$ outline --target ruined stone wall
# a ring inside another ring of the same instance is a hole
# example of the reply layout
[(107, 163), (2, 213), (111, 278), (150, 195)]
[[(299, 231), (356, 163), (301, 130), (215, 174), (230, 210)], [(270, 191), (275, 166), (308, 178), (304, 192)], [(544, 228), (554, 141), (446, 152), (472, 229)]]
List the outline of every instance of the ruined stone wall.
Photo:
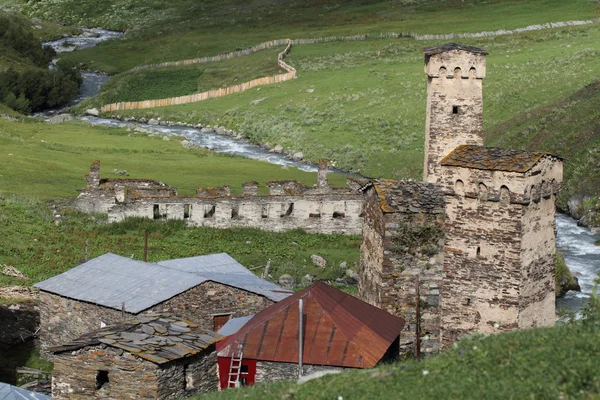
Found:
[(284, 231), (300, 228), (312, 233), (331, 233), (360, 234), (362, 229), (363, 196), (359, 194), (304, 195), (241, 196), (237, 197), (145, 198), (136, 199), (124, 204), (115, 205), (109, 212), (109, 222), (117, 222), (129, 217), (141, 217), (153, 219), (185, 219), (190, 226), (203, 226), (219, 228), (244, 227), (252, 227), (270, 231)]
[[(202, 329), (213, 330), (213, 319), (215, 315), (231, 314), (233, 318), (257, 313), (274, 303), (263, 296), (218, 283), (208, 281), (151, 308), (142, 312), (142, 314), (157, 312), (174, 314), (199, 324)], [(42, 357), (47, 359), (51, 356), (47, 351), (47, 347), (61, 345), (91, 331), (99, 329), (102, 322), (108, 325), (123, 322), (122, 312), (114, 309), (90, 303), (70, 299), (42, 291), (40, 295), (40, 350)], [(135, 314), (125, 312), (125, 319)]]
[(165, 400), (173, 400), (218, 390), (219, 381), (217, 373), (217, 361), (215, 345), (214, 344), (198, 355), (174, 361), (165, 365), (161, 365), (156, 371), (156, 375), (158, 383), (158, 399)]
[[(105, 399), (131, 400), (140, 399), (157, 399), (159, 390), (156, 372), (156, 365), (126, 352), (109, 347), (103, 346), (88, 347), (83, 349), (56, 354), (53, 359), (54, 363), (52, 382), (52, 396), (54, 400)], [(96, 378), (98, 371), (107, 371), (109, 381), (101, 389), (96, 389)]]
[[(266, 361), (257, 361), (255, 383), (264, 382), (281, 381), (299, 379), (299, 368), (297, 363), (268, 362)], [(316, 372), (332, 370), (342, 370), (347, 369), (341, 367), (317, 365), (303, 364), (303, 375), (307, 375)]]
[[(463, 336), (475, 332), (490, 333), (518, 329), (518, 320), (521, 277), (520, 264), (521, 243), (523, 228), (523, 196), (519, 194), (519, 188), (525, 186), (522, 174), (498, 171), (479, 170), (456, 167), (443, 167), (443, 185), (446, 189), (446, 244), (444, 262), (444, 279), (442, 285), (442, 342), (444, 346), (454, 342)], [(508, 182), (510, 187), (503, 184)]]
[(425, 71), (428, 75), (424, 169), (424, 180), (428, 182), (440, 182), (440, 161), (456, 147), (463, 144), (483, 145), (482, 125), (483, 121), (482, 80), (485, 75), (485, 56), (481, 54), (475, 54), (465, 51), (456, 50), (430, 56), (426, 60)]
[(521, 251), (522, 279), (520, 291), (521, 297), (520, 301), (519, 328), (525, 328), (553, 325), (555, 318), (555, 261), (556, 243), (555, 220), (555, 198), (560, 188), (562, 180), (562, 162), (544, 157), (532, 170), (527, 173), (525, 180), (526, 187), (523, 200), (528, 205), (524, 207), (523, 222), (523, 234)]
[(410, 352), (414, 346), (416, 335), (416, 291), (418, 278), (420, 299), (421, 353), (431, 353), (439, 350), (441, 314), (440, 301), (440, 291), (443, 257), (444, 234), (443, 230), (444, 216), (444, 205), (442, 193), (437, 186), (413, 182), (405, 185), (402, 193), (395, 193), (396, 197), (386, 193), (386, 199), (394, 203), (395, 211), (382, 212), (381, 199), (372, 188), (366, 194), (364, 234), (361, 249), (361, 258), (359, 288), (359, 298), (405, 320), (406, 324), (400, 335), (400, 353), (405, 354)]

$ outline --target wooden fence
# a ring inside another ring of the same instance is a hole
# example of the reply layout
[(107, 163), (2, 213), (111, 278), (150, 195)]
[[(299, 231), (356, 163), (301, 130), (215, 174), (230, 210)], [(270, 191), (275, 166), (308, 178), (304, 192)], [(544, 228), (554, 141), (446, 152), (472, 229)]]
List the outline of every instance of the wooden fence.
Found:
[[(213, 62), (245, 56), (258, 51), (277, 46), (287, 45), (284, 51), (278, 54), (278, 65), (286, 71), (286, 73), (252, 80), (241, 84), (190, 95), (161, 99), (139, 101), (135, 102), (123, 102), (108, 104), (102, 107), (101, 112), (121, 110), (160, 107), (196, 102), (245, 91), (257, 86), (272, 84), (289, 80), (296, 77), (296, 70), (284, 61), (285, 56), (290, 52), (292, 45), (322, 43), (336, 41), (353, 41), (368, 40), (370, 35), (364, 35), (344, 36), (340, 37), (336, 36), (306, 39), (281, 39), (264, 42), (250, 48), (210, 57), (206, 57), (138, 66), (130, 71), (136, 71), (153, 68), (161, 68)], [(557, 22), (538, 25), (533, 25), (512, 30), (487, 31), (474, 33), (431, 35), (421, 34), (388, 32), (370, 37), (382, 39), (408, 37), (418, 40), (451, 39), (458, 38), (472, 38), (505, 35), (561, 27), (586, 25), (600, 22), (600, 18), (594, 20)]]

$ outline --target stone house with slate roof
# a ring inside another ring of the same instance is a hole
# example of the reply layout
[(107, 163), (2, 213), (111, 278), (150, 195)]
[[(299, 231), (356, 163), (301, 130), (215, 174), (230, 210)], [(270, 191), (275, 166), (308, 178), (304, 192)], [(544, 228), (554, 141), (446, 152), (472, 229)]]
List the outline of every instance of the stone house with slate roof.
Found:
[(219, 376), (221, 388), (227, 388), (232, 356), (237, 358), (240, 345), (243, 352), (240, 379), (246, 386), (259, 382), (272, 381), (298, 378), (299, 369), (299, 300), (303, 301), (302, 355), (303, 363), (302, 374), (326, 370), (353, 368), (371, 368), (382, 362), (398, 358), (399, 335), (405, 321), (322, 282), (317, 282), (256, 314), (240, 327), (231, 327), (234, 332), (217, 344), (218, 352)]
[(191, 321), (166, 315), (155, 314), (142, 316), (88, 333), (70, 342), (48, 349), (54, 353), (54, 364), (52, 384), (52, 395), (54, 400), (71, 399), (149, 399), (170, 400), (217, 390), (218, 385), (215, 344), (223, 337), (211, 331), (203, 329)]
[(289, 296), (292, 292), (259, 278), (225, 253), (164, 261), (156, 263), (143, 262), (108, 253), (84, 263), (66, 272), (35, 285), (40, 291), (40, 349), (43, 357), (50, 357), (46, 348), (58, 345), (107, 325), (118, 323), (128, 318), (159, 312), (167, 312), (197, 322), (202, 329), (218, 330), (230, 317), (242, 316), (257, 312)]
[[(416, 344), (417, 322), (420, 327), (420, 352), (433, 352), (474, 332), (491, 333), (553, 324), (555, 319), (555, 197), (562, 182), (562, 159), (547, 153), (483, 147), (483, 99), (482, 82), (486, 72), (486, 50), (451, 43), (425, 49), (425, 71), (428, 76), (424, 171), (425, 183), (376, 181), (364, 186), (365, 206), (359, 279), (359, 296), (364, 300), (406, 319), (407, 323), (401, 337), (401, 349), (406, 352)], [(417, 319), (417, 303), (421, 315)]]

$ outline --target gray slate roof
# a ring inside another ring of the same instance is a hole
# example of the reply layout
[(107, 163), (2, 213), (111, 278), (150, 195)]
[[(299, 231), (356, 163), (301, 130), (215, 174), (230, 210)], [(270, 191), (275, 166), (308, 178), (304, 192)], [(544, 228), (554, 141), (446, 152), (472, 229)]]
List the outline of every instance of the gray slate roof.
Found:
[(108, 253), (84, 263), (64, 273), (34, 285), (41, 290), (69, 298), (88, 302), (119, 310), (125, 302), (125, 311), (136, 314), (209, 280), (229, 285), (262, 295), (274, 301), (278, 301), (289, 296), (293, 293), (285, 290), (274, 284), (259, 278), (225, 253), (152, 263), (143, 262), (120, 256)]
[(293, 294), (291, 290), (286, 290), (275, 284), (258, 277), (226, 253), (216, 254), (162, 261), (156, 264), (176, 270), (201, 276), (208, 280), (239, 288), (247, 291), (262, 295), (276, 302), (283, 300)]
[(236, 318), (232, 318), (225, 323), (217, 333), (224, 336), (228, 336), (233, 334), (237, 332), (250, 320), (254, 317), (254, 314), (250, 315)]
[(33, 392), (17, 387), (4, 383), (0, 382), (0, 400), (51, 400), (51, 397), (40, 393)]

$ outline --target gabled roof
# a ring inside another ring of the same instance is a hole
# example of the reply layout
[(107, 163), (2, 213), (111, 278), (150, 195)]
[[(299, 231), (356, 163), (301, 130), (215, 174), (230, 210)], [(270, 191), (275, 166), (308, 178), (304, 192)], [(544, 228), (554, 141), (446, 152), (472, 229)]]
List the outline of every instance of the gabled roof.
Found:
[(258, 277), (225, 253), (164, 261), (157, 263), (144, 262), (108, 253), (84, 263), (64, 273), (34, 285), (41, 290), (73, 299), (93, 303), (121, 311), (123, 302), (127, 312), (135, 314), (154, 306), (207, 281), (212, 281), (235, 287), (264, 296), (276, 302), (287, 297), (293, 292)]
[(399, 181), (382, 179), (371, 182), (360, 190), (365, 191), (372, 187), (376, 190), (381, 206), (383, 212), (391, 213), (396, 212), (427, 213), (442, 213), (445, 206), (445, 201), (439, 185), (435, 183), (408, 181)]
[(190, 321), (168, 315), (156, 314), (140, 316), (120, 324), (109, 326), (86, 334), (65, 345), (52, 347), (48, 349), (56, 354), (61, 352), (72, 351), (91, 346), (96, 346), (102, 344), (129, 352), (141, 358), (157, 364), (163, 364), (178, 359), (198, 354), (224, 337), (212, 331), (199, 329), (198, 325)]
[(156, 264), (139, 261), (109, 253), (101, 256), (86, 262), (64, 273), (34, 285), (41, 290), (56, 294), (65, 297), (97, 304), (114, 309), (121, 310), (123, 302), (127, 312), (136, 314), (175, 296), (208, 280), (201, 276), (181, 271), (165, 268)]
[(426, 56), (430, 56), (450, 51), (457, 50), (467, 51), (468, 52), (477, 54), (488, 55), (487, 51), (482, 48), (480, 48), (454, 43), (447, 43), (442, 45), (424, 48), (423, 50)]
[(4, 383), (0, 382), (0, 400), (51, 400), (51, 397), (40, 393), (33, 392), (14, 386)]
[(299, 299), (303, 299), (304, 319), (304, 335), (303, 362), (307, 364), (362, 368), (373, 367), (381, 360), (391, 345), (398, 337), (404, 325), (403, 320), (321, 282), (318, 282), (271, 306), (257, 314), (236, 333), (223, 340), (218, 355), (222, 357), (230, 357), (237, 351), (239, 344), (243, 344), (243, 358), (277, 362), (289, 362), (293, 363), (298, 361)]
[(528, 151), (471, 145), (462, 145), (457, 147), (443, 159), (441, 161), (441, 166), (451, 166), (485, 170), (491, 170), (511, 172), (524, 173), (531, 169), (540, 159), (546, 156), (557, 158), (549, 153)]
[(292, 294), (292, 291), (284, 289), (273, 283), (258, 277), (226, 253), (215, 254), (186, 258), (176, 259), (158, 262), (158, 265), (171, 269), (200, 276), (208, 280), (220, 283), (241, 289), (264, 296), (269, 299), (277, 302), (286, 298)]

